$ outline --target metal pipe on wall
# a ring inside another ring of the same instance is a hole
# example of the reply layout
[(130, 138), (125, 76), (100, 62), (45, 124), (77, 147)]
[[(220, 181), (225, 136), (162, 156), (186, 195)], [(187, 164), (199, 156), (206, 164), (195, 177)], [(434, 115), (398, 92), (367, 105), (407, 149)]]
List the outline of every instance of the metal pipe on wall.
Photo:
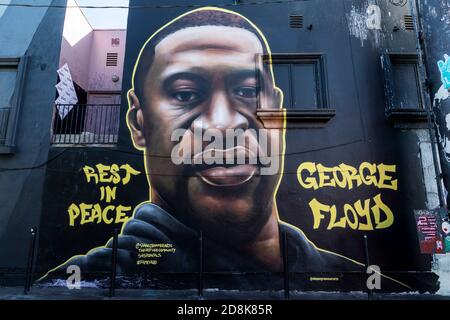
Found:
[[(413, 16), (414, 29), (416, 34), (417, 43), (416, 41), (416, 47), (418, 56), (419, 72), (421, 79), (421, 98), (425, 105), (425, 109), (427, 113), (427, 124), (431, 142), (434, 168), (440, 207), (442, 209), (446, 209), (446, 202), (442, 185), (442, 175), (440, 170), (441, 164), (436, 149), (436, 144), (438, 149), (440, 144), (435, 141), (438, 134), (438, 130), (434, 121), (432, 120), (436, 117), (432, 108), (429, 86), (429, 75), (426, 58), (426, 47), (424, 41), (424, 35), (420, 12), (420, 7), (419, 0), (414, 0), (410, 2), (411, 11)], [(427, 91), (426, 95), (423, 89), (423, 85)]]

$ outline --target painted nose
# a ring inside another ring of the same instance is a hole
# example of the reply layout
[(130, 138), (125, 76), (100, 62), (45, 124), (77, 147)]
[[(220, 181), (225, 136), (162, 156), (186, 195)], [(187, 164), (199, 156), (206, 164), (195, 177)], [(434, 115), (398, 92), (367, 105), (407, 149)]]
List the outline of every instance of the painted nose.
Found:
[(241, 129), (245, 130), (248, 129), (249, 125), (247, 118), (235, 110), (225, 94), (215, 94), (212, 98), (207, 110), (204, 111), (197, 119), (193, 121), (191, 129), (195, 129), (204, 131), (210, 129), (217, 129), (225, 132), (228, 129)]

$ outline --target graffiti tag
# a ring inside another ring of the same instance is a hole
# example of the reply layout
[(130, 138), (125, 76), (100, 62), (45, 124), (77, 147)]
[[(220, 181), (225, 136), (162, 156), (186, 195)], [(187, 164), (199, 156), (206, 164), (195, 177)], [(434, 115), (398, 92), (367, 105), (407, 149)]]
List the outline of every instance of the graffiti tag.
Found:
[(441, 79), (445, 89), (449, 90), (450, 88), (450, 57), (446, 54), (444, 55), (445, 61), (441, 60), (437, 61), (439, 62), (437, 63), (441, 74)]

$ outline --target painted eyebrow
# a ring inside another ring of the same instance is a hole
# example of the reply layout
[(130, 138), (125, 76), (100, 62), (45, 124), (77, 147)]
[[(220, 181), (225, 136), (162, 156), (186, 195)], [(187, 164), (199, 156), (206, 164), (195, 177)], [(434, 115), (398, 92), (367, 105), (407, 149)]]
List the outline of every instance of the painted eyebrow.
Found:
[(165, 90), (169, 89), (170, 85), (177, 80), (189, 80), (195, 82), (199, 82), (203, 85), (207, 85), (208, 83), (207, 79), (203, 76), (197, 73), (193, 72), (180, 72), (171, 75), (167, 77), (167, 78), (163, 80), (162, 86)]
[(260, 88), (264, 88), (265, 84), (264, 71), (263, 71), (259, 69), (251, 69), (247, 70), (237, 70), (232, 72), (228, 77), (234, 79), (234, 78), (243, 79), (252, 78), (256, 79), (256, 85)]
[[(209, 85), (209, 80), (208, 82), (207, 76), (203, 75), (202, 72), (192, 71), (184, 71), (169, 75), (165, 80), (164, 78), (162, 85), (163, 89), (168, 90), (173, 82), (180, 79), (184, 80), (188, 80), (199, 83), (206, 86)], [(264, 71), (257, 69), (238, 69), (230, 72), (227, 78), (230, 79), (243, 79), (252, 78), (256, 79), (256, 85), (260, 88), (265, 88), (265, 82)]]

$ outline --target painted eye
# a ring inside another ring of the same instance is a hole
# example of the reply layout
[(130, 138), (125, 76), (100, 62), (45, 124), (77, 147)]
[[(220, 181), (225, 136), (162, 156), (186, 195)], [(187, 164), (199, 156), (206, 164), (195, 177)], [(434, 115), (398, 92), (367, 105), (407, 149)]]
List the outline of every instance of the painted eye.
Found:
[(258, 94), (257, 89), (256, 87), (246, 86), (242, 86), (244, 87), (239, 87), (234, 90), (234, 93), (238, 96), (244, 98), (255, 98)]
[(178, 101), (184, 103), (191, 103), (200, 100), (201, 97), (200, 94), (194, 91), (188, 90), (184, 90), (186, 91), (179, 91), (173, 94), (173, 98), (174, 98)]

